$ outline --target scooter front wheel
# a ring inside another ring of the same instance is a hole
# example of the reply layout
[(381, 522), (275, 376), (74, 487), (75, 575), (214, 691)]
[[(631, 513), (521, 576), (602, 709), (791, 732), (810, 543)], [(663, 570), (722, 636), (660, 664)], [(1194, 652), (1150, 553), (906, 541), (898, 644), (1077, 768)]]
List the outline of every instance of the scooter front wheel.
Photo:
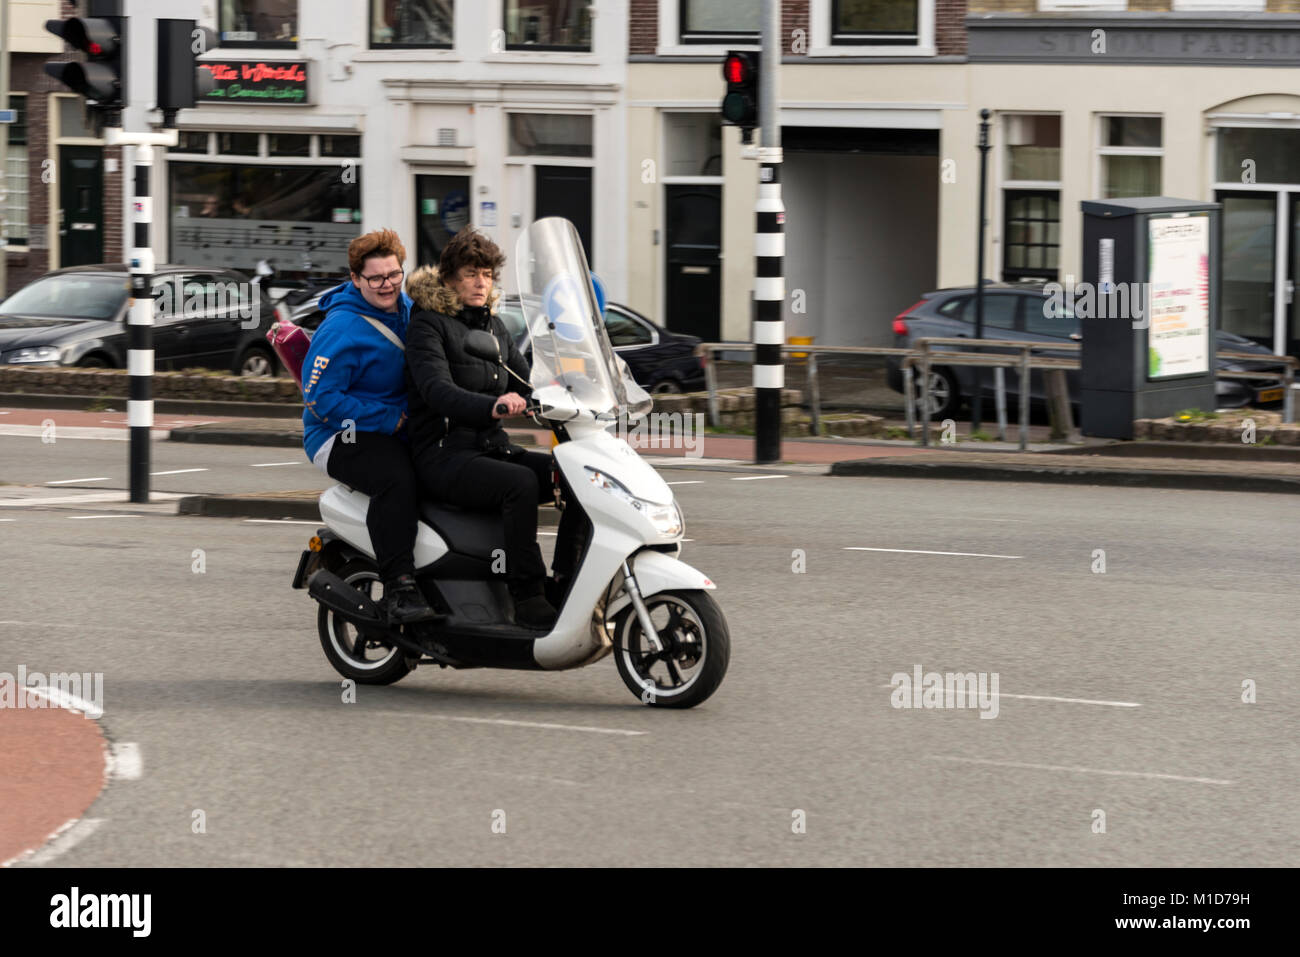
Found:
[(658, 650), (645, 633), (635, 609), (630, 605), (618, 614), (614, 629), (614, 654), (619, 673), (630, 691), (646, 704), (659, 707), (690, 708), (706, 700), (721, 684), (729, 663), (729, 632), (722, 612), (708, 592), (700, 590), (662, 592), (643, 598), (662, 647)]
[[(409, 673), (411, 668), (403, 651), (393, 644), (365, 636), (353, 624), (322, 605), (318, 613), (318, 630), (324, 654), (338, 673), (361, 684), (385, 685), (394, 683)], [(355, 560), (347, 562), (337, 573), (345, 582), (377, 602), (382, 603), (382, 583), (377, 569), (368, 562)]]

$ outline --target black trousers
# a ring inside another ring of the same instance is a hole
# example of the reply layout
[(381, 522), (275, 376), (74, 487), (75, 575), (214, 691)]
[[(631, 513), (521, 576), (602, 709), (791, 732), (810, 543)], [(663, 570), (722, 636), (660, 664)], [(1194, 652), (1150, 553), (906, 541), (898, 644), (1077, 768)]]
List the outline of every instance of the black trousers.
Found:
[[(453, 451), (432, 447), (416, 457), (416, 471), (425, 498), (471, 509), (501, 512), (505, 535), (505, 578), (510, 585), (532, 595), (539, 590), (546, 573), (537, 538), (538, 504), (553, 496), (552, 455), (545, 453), (526, 451), (508, 457), (471, 451)], [(574, 573), (577, 523), (576, 506), (571, 506), (562, 512), (553, 565), (557, 578), (567, 578)]]
[(352, 442), (344, 442), (342, 435), (337, 436), (326, 463), (327, 474), (339, 481), (371, 497), (366, 522), (381, 576), (387, 582), (415, 571), (413, 553), (418, 521), (418, 484), (408, 444), (390, 434), (357, 431)]

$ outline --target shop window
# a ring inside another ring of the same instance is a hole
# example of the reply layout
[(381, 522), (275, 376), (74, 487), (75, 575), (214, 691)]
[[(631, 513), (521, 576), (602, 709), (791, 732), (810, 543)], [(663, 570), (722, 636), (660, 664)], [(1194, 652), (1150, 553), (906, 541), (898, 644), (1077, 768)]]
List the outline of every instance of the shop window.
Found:
[(1289, 184), (1300, 183), (1300, 130), (1246, 127), (1220, 128), (1217, 140), (1218, 164), (1218, 180), (1225, 183), (1270, 183)]
[(268, 136), (268, 156), (306, 156), (310, 155), (311, 136), (306, 134), (296, 134), (272, 133)]
[(207, 154), (209, 150), (209, 133), (202, 131), (180, 131), (178, 135), (177, 145), (169, 148), (169, 153)]
[(1160, 117), (1110, 115), (1100, 117), (1100, 141), (1098, 149), (1101, 175), (1100, 198), (1159, 196), (1161, 191), (1162, 141), (1162, 121)]
[(361, 138), (358, 136), (321, 134), (320, 139), (320, 155), (335, 157), (360, 157)]
[(589, 51), (591, 47), (591, 21), (589, 0), (504, 0), (504, 19), (507, 49), (541, 49)]
[(245, 132), (224, 132), (218, 134), (218, 153), (232, 155), (255, 156), (259, 155), (259, 140), (260, 134)]
[(372, 48), (389, 47), (449, 47), (453, 46), (454, 0), (370, 0), (370, 43)]
[(5, 244), (24, 247), (28, 241), (28, 166), (27, 97), (22, 94), (10, 94), (8, 107), (17, 113), (15, 123), (0, 125), (0, 136), (7, 128), (8, 138), (7, 164), (4, 173), (4, 185), (6, 193), (3, 205), (3, 221), (2, 232)]
[(220, 0), (219, 31), (220, 45), (224, 47), (296, 47), (298, 38), (297, 0)]
[(592, 116), (585, 115), (511, 113), (509, 117), (509, 154), (515, 156), (549, 156), (592, 157)]

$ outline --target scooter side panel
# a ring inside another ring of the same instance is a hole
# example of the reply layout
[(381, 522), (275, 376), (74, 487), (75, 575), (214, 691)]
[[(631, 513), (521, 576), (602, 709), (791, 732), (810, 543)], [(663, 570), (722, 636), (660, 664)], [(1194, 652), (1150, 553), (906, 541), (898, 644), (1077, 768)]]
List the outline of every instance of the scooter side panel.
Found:
[[(373, 559), (374, 551), (366, 522), (370, 500), (366, 494), (335, 484), (320, 496), (319, 505), (323, 520), (337, 535)], [(437, 561), (448, 552), (447, 545), (435, 531), (423, 522), (418, 524), (414, 555), (416, 568), (422, 568)]]

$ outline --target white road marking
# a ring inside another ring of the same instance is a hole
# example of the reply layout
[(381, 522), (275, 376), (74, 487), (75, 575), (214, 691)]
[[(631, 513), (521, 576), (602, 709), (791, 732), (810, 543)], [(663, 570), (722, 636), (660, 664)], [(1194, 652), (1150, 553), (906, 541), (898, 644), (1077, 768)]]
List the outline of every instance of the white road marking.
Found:
[(122, 742), (113, 744), (108, 764), (107, 777), (124, 780), (136, 780), (141, 778), (143, 774), (143, 761), (141, 752), (138, 744), (134, 742)]
[(1026, 769), (1053, 770), (1080, 773), (1087, 773), (1114, 776), (1180, 781), (1186, 782), (1225, 785), (1233, 785), (1235, 781), (1219, 779), (1149, 772), (1125, 771), (1079, 767), (1016, 762), (1010, 762), (953, 756), (929, 755), (930, 759), (956, 762)]
[(302, 461), (291, 461), (287, 462), (282, 462), (262, 463), (252, 464), (251, 467), (267, 467), (288, 466), (305, 464), (309, 464)]
[(16, 863), (48, 864), (94, 833), (106, 820), (101, 818), (71, 819), (45, 838), (38, 849), (30, 849), (0, 864), (0, 868), (8, 867)]
[[(8, 498), (0, 497), (0, 507), (17, 507), (116, 502), (126, 503), (129, 498), (129, 492), (118, 490), (81, 495), (40, 498)], [(186, 493), (150, 492), (151, 500), (168, 500), (186, 497)], [(0, 496), (3, 496), (3, 488), (0, 486)]]
[(250, 520), (245, 520), (245, 523), (278, 524), (289, 524), (312, 525), (319, 527), (322, 523), (319, 521), (293, 520), (276, 520), (252, 519)]
[(138, 518), (143, 517), (137, 514), (111, 514), (109, 515), (90, 515), (68, 516), (69, 521), (70, 520), (116, 519), (129, 518)]
[(191, 468), (187, 469), (183, 469), (164, 471), (151, 472), (151, 476), (156, 476), (178, 474), (198, 472), (207, 471), (207, 468)]
[(16, 521), (15, 519), (5, 518), (1, 519), (0, 518), (0, 522), (12, 522)]
[(972, 553), (899, 549), (864, 547), (844, 547), (844, 550), (856, 550), (880, 552), (938, 555), (1016, 559), (1024, 557), (1022, 556)]
[(704, 484), (703, 480), (691, 480), (687, 481), (667, 482), (665, 484), (671, 486), (676, 485), (699, 484)]
[(556, 730), (562, 730), (628, 736), (641, 736), (649, 732), (550, 723), (505, 719), (495, 719), (425, 714), (405, 711), (372, 711), (366, 713), (391, 715), (465, 723), (484, 724)]
[[(55, 436), (57, 440), (74, 439), (83, 440), (130, 441), (130, 430), (125, 428), (82, 427), (57, 426)], [(11, 425), (0, 428), (0, 436), (15, 437), (35, 437), (45, 435), (47, 431), (45, 427), (37, 425)], [(149, 433), (152, 441), (167, 441), (170, 436), (170, 430), (155, 428)]]
[(109, 480), (109, 477), (92, 477), (88, 478), (83, 478), (53, 481), (45, 483), (48, 486), (71, 484), (79, 483), (105, 481)]
[(981, 518), (966, 516), (958, 516), (970, 521), (980, 521), (1006, 523), (1025, 523), (1030, 520), (1015, 519)]
[(739, 481), (746, 481), (768, 479), (781, 479), (789, 477), (785, 475), (769, 474), (765, 474), (763, 475), (758, 475), (738, 477), (733, 477), (732, 480)]
[(52, 705), (83, 714), (88, 717), (95, 719), (102, 717), (102, 710), (94, 704), (78, 697), (60, 688), (53, 688), (49, 686), (37, 686), (24, 689), (32, 696), (49, 701)]
[(683, 455), (663, 456), (644, 455), (640, 456), (650, 464), (676, 462), (683, 463), (687, 462), (700, 465), (724, 465), (747, 464), (752, 463), (742, 463), (743, 460), (687, 456)]
[[(1084, 704), (1103, 706), (1135, 708), (1143, 706), (1140, 703), (1089, 699), (1082, 699), (1067, 697), (1002, 693), (988, 693), (988, 697), (1008, 698), (1026, 700), (1034, 700)], [(956, 690), (950, 693), (945, 688), (945, 694), (948, 699), (953, 699)], [(880, 685), (881, 689), (893, 689), (896, 685), (890, 684)]]

